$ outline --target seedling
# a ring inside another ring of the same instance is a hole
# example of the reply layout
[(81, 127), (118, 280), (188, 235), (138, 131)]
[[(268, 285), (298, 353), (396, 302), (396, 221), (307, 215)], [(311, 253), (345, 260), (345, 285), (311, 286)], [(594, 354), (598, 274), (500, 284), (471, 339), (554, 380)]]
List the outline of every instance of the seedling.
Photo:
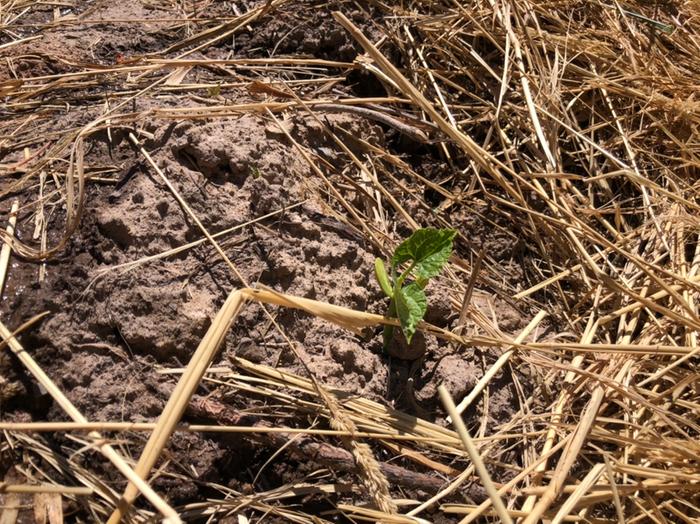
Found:
[[(439, 274), (451, 255), (455, 230), (447, 229), (423, 228), (415, 231), (412, 235), (398, 246), (391, 260), (391, 280), (388, 274), (383, 260), (378, 257), (375, 261), (375, 274), (382, 290), (390, 300), (387, 316), (394, 317), (398, 316), (405, 339), (410, 344), (418, 324), (423, 318), (427, 309), (427, 301), (424, 289), (430, 279)], [(393, 338), (393, 326), (385, 326), (383, 334), (384, 349), (387, 349)]]
[(257, 165), (251, 165), (249, 169), (250, 174), (254, 179), (258, 179), (262, 176), (262, 172), (260, 170)]

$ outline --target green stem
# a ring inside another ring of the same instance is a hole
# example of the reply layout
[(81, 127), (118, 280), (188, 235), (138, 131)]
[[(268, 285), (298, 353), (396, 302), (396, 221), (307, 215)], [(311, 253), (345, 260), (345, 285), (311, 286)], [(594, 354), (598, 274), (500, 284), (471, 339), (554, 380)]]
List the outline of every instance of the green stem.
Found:
[[(386, 352), (393, 338), (394, 326), (390, 325), (385, 325), (383, 329), (383, 348)], [(392, 298), (389, 305), (387, 312), (387, 317), (396, 317), (396, 307), (394, 299)]]
[(405, 280), (411, 273), (415, 267), (416, 263), (415, 261), (412, 261), (410, 265), (396, 280), (394, 294), (396, 290), (401, 288), (402, 287)]

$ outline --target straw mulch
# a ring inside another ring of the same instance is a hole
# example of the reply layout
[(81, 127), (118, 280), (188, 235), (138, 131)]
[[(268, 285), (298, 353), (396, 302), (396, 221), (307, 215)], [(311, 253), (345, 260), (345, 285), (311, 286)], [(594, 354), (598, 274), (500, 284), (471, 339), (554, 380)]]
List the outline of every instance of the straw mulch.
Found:
[[(60, 252), (81, 223), (88, 186), (112, 175), (91, 169), (84, 156), (91, 134), (125, 128), (148, 166), (167, 181), (141, 144), (140, 124), (149, 119), (215, 119), (248, 112), (264, 113), (273, 125), (283, 111), (318, 112), (348, 106), (440, 151), (454, 169), (448, 180), (427, 180), (394, 152), (363, 143), (372, 163), (354, 156), (350, 165), (374, 197), (361, 209), (344, 197), (313, 157), (306, 156), (342, 216), (382, 253), (389, 254), (400, 239), (390, 235), (393, 220), (412, 227), (450, 225), (450, 214), (466, 209), (475, 198), (499, 215), (526, 255), (524, 280), (516, 284), (503, 276), (508, 269), (477, 246), (454, 257), (446, 274), (461, 312), (459, 329), (447, 332), (425, 324), (423, 328), (459, 347), (493, 347), (501, 356), (466, 399), (454, 399), (458, 412), (483, 402), (491, 379), (502, 369), (530, 369), (532, 381), (515, 418), (496, 426), (486, 413), (466, 423), (477, 438), (323, 386), (313, 375), (295, 376), (239, 359), (234, 369), (207, 369), (231, 324), (250, 301), (303, 310), (357, 332), (389, 319), (248, 287), (232, 292), (186, 369), (164, 370), (182, 376), (157, 424), (121, 424), (117, 421), (87, 421), (11, 334), (20, 326), (0, 326), (5, 345), (75, 422), (71, 423), (3, 423), (2, 455), (26, 453), (34, 458), (23, 479), (0, 485), (8, 508), (28, 492), (50, 513), (59, 511), (62, 499), (78, 500), (87, 518), (115, 522), (124, 515), (137, 523), (163, 517), (172, 522), (239, 515), (243, 521), (274, 517), (295, 522), (331, 522), (334, 515), (307, 515), (292, 503), (300, 496), (330, 497), (348, 521), (415, 522), (443, 518), (447, 521), (597, 522), (696, 522), (700, 517), (700, 386), (698, 352), (700, 271), (699, 170), (700, 10), (695, 2), (512, 2), (371, 2), (376, 26), (386, 37), (375, 41), (343, 14), (357, 5), (334, 3), (334, 21), (350, 35), (360, 51), (353, 62), (300, 58), (202, 60), (197, 53), (249, 27), (258, 28), (284, 7), (284, 0), (272, 0), (226, 21), (207, 19), (205, 1), (192, 22), (168, 21), (167, 30), (181, 39), (152, 53), (105, 68), (63, 60), (64, 72), (1, 82), (0, 150), (10, 161), (2, 163), (4, 211), (20, 194), (43, 187), (35, 209), (60, 201), (67, 211), (59, 234), (22, 242), (14, 238), (12, 223), (3, 234), (2, 280), (11, 254), (41, 262)], [(210, 485), (217, 497), (173, 509), (147, 482), (173, 431), (238, 431), (265, 438), (299, 429), (235, 425), (223, 418), (212, 427), (182, 426), (180, 420), (202, 382), (226, 392), (270, 400), (255, 406), (300, 421), (315, 419), (319, 425), (301, 432), (349, 453), (357, 468), (357, 484), (349, 487), (322, 471), (303, 482), (256, 493), (239, 493), (223, 484)], [(62, 24), (80, 27), (82, 18), (58, 16), (51, 22), (23, 24), (34, 8), (32, 1), (1, 1), (2, 56), (9, 57), (42, 31)], [(42, 431), (64, 432), (84, 445), (80, 453), (99, 450), (130, 483), (124, 494), (89, 471), (75, 455), (62, 455), (45, 444)], [(533, 319), (518, 339), (504, 335), (490, 315), (470, 301), (475, 289), (509, 298)], [(442, 486), (431, 496), (402, 495), (377, 457), (380, 449), (422, 474), (439, 480)], [(366, 71), (380, 81), (389, 95), (378, 99), (340, 98), (329, 89), (307, 97), (305, 87), (341, 81), (352, 71)], [(67, 105), (83, 107), (77, 126), (36, 136), (34, 124), (48, 122)], [(217, 104), (218, 92), (243, 87), (267, 94), (266, 102)], [(405, 207), (412, 198), (422, 206), (425, 187), (439, 194), (443, 204), (417, 221)], [(119, 445), (133, 431), (151, 432), (142, 457), (123, 457)], [(238, 270), (172, 185), (171, 191), (234, 273)], [(474, 505), (458, 494), (471, 482), (485, 486), (488, 497)], [(224, 76), (225, 66), (252, 70), (250, 82), (234, 85)], [(205, 68), (212, 81), (198, 86), (181, 81), (190, 68)], [(158, 105), (158, 95), (183, 93), (182, 106)], [(557, 331), (540, 340), (532, 337), (545, 318)], [(153, 99), (149, 110), (131, 112), (133, 98)], [(45, 170), (61, 161), (62, 176), (46, 181)], [(462, 245), (470, 245), (470, 231), (459, 231)], [(1, 522), (11, 522), (11, 509), (4, 510)], [(183, 94), (200, 93), (199, 104)], [(339, 144), (351, 139), (337, 132)], [(136, 500), (140, 492), (152, 505)]]

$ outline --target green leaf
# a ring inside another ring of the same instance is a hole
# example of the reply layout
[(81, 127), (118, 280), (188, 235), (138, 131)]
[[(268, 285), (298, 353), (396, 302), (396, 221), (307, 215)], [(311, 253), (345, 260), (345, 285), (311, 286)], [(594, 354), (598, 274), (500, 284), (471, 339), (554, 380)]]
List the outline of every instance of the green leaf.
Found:
[(414, 283), (397, 290), (394, 298), (397, 312), (406, 341), (410, 344), (414, 333), (418, 324), (424, 316), (427, 309), (427, 300), (424, 292), (419, 286)]
[(400, 264), (411, 261), (415, 264), (414, 268), (418, 277), (422, 279), (427, 279), (437, 276), (449, 258), (452, 250), (452, 243), (457, 231), (450, 229), (424, 228), (415, 231), (408, 239), (398, 246), (392, 259), (392, 268), (396, 268)]
[(375, 275), (380, 286), (383, 292), (390, 298), (393, 296), (393, 288), (390, 283), (385, 267), (383, 260), (379, 258), (375, 258)]

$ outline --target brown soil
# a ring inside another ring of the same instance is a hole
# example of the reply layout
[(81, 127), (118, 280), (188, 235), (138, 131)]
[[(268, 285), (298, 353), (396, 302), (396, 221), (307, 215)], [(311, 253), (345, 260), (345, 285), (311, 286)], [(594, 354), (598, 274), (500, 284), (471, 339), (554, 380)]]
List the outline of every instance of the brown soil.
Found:
[[(38, 282), (39, 263), (13, 258), (2, 302), (2, 320), (12, 330), (38, 312), (49, 311), (49, 316), (20, 337), (22, 344), (90, 421), (154, 421), (160, 413), (176, 380), (157, 369), (185, 366), (230, 290), (243, 286), (208, 243), (125, 270), (114, 267), (198, 240), (203, 235), (152, 168), (128, 142), (126, 131), (117, 128), (90, 136), (84, 163), (92, 167), (108, 167), (114, 183), (90, 183), (81, 225), (62, 252), (47, 262), (45, 281)], [(333, 215), (340, 212), (302, 155), (265, 115), (246, 114), (236, 117), (184, 122), (149, 121), (142, 130), (152, 135), (143, 145), (207, 229), (213, 233), (276, 213), (223, 237), (220, 243), (247, 283), (259, 283), (287, 293), (380, 314), (387, 305), (372, 275), (373, 259), (383, 254)], [(394, 360), (383, 354), (379, 329), (365, 339), (296, 310), (271, 309), (319, 382), (444, 424), (436, 388), (444, 383), (456, 399), (462, 399), (499, 354), (484, 349), (459, 350), (431, 336), (417, 342), (425, 344), (425, 357), (417, 362)], [(41, 31), (42, 39), (12, 48), (13, 68), (0, 67), (1, 78), (26, 78), (72, 71), (81, 64), (113, 65), (115, 61), (165, 48), (182, 35), (158, 24), (105, 22), (80, 29), (62, 26)], [(236, 437), (176, 433), (168, 444), (171, 476), (160, 477), (153, 486), (175, 506), (200, 501), (212, 494), (207, 481), (242, 491), (249, 490), (257, 471), (277, 450), (271, 445)], [(330, 5), (305, 5), (301, 10), (290, 4), (199, 55), (210, 58), (279, 55), (310, 56), (335, 60), (352, 60), (359, 51), (330, 16)], [(214, 365), (230, 365), (234, 356), (306, 375), (258, 305), (249, 305), (233, 327)], [(516, 238), (490, 224), (489, 210), (475, 199), (472, 214), (465, 205), (449, 217), (454, 225), (467, 234), (472, 245), (459, 241), (457, 255), (467, 258), (482, 245), (494, 262), (505, 268), (504, 281), (514, 283), (526, 279)], [(31, 380), (16, 359), (4, 351), (0, 355), (0, 406), (3, 421), (66, 420), (65, 415)], [(437, 177), (451, 170), (435, 146), (410, 146), (392, 129), (351, 114), (318, 112), (324, 122), (403, 155), (418, 171)], [(351, 161), (311, 117), (296, 111), (285, 118), (292, 137), (321, 159), (331, 180), (343, 185), (342, 171)], [(127, 0), (120, 2), (78, 2), (72, 13), (95, 19), (155, 19), (181, 16), (181, 12)], [(460, 301), (446, 277), (430, 285), (428, 322), (450, 329), (456, 327)], [(268, 489), (301, 479), (317, 468), (282, 452), (256, 481), (255, 489)], [(56, 112), (32, 124), (38, 147), (41, 136), (89, 123), (100, 109), (86, 102), (86, 107)], [(488, 414), (494, 425), (508, 420), (519, 407), (510, 370), (491, 383)], [(517, 334), (528, 316), (478, 290), (474, 299), (498, 312), (498, 325), (505, 334)], [(335, 87), (346, 93), (383, 95), (380, 84), (357, 72)], [(123, 481), (97, 454), (85, 455), (85, 466), (122, 489)], [(337, 4), (371, 35), (380, 36), (371, 22), (372, 12)], [(146, 95), (135, 100), (135, 111), (156, 105), (177, 107), (181, 98), (166, 95), (157, 100)], [(50, 210), (49, 242), (59, 239), (66, 212), (58, 205)], [(20, 213), (17, 237), (30, 240), (35, 226), (32, 213)], [(295, 500), (311, 514), (331, 507), (321, 496)], [(257, 100), (249, 91), (233, 89), (220, 96), (229, 104)], [(47, 434), (44, 441), (57, 449), (76, 449), (81, 446), (59, 435)], [(199, 16), (235, 16), (226, 3), (212, 5)], [(237, 410), (253, 410), (259, 400), (240, 397), (232, 402)], [(403, 203), (420, 222), (427, 212), (406, 196)], [(27, 23), (50, 21), (53, 12), (37, 8)], [(66, 507), (72, 519), (91, 520), (84, 507)], [(132, 437), (128, 453), (137, 458), (144, 435)], [(5, 150), (3, 163), (21, 161), (21, 150)], [(111, 86), (89, 86), (85, 94), (97, 98)], [(205, 80), (212, 72), (194, 69), (187, 81)], [(452, 496), (457, 500), (484, 495), (467, 489)], [(396, 240), (410, 231), (396, 216)], [(480, 408), (470, 411), (466, 420), (480, 424)], [(520, 374), (518, 383), (527, 390), (530, 378)], [(352, 188), (344, 190), (347, 198), (360, 198)], [(215, 386), (206, 386), (200, 394), (216, 394)], [(23, 204), (37, 197), (21, 192)], [(2, 208), (7, 214), (12, 198), (7, 197)], [(353, 474), (337, 472), (341, 480)]]

